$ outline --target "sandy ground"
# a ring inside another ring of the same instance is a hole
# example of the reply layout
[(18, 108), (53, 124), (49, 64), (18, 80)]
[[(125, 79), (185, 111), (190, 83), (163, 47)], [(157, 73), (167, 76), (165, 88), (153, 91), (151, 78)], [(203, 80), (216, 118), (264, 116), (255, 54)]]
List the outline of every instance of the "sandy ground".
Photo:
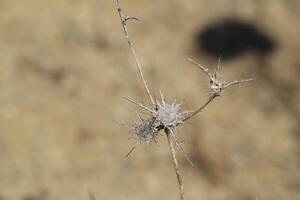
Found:
[[(131, 135), (120, 123), (131, 124), (136, 118), (137, 107), (123, 100), (124, 96), (147, 102), (146, 96), (126, 44), (113, 0), (0, 0), (0, 200), (39, 200), (46, 199), (79, 200), (88, 199), (88, 193), (93, 193), (97, 200), (128, 200), (179, 199), (176, 179), (165, 137), (162, 133), (157, 144), (146, 146), (140, 145), (128, 159), (123, 158), (135, 141), (128, 139)], [(275, 40), (276, 48), (269, 56), (263, 56), (247, 53), (232, 60), (222, 62), (222, 75), (229, 79), (256, 77), (256, 82), (238, 86), (227, 91), (204, 111), (177, 130), (178, 137), (185, 141), (184, 147), (197, 166), (191, 167), (178, 151), (178, 157), (184, 179), (186, 197), (190, 200), (256, 200), (300, 200), (299, 122), (300, 118), (299, 94), (300, 58), (300, 9), (299, 1), (219, 0), (199, 1), (169, 0), (162, 1), (124, 0), (124, 9), (131, 15), (137, 16), (142, 20), (128, 25), (151, 89), (157, 97), (160, 89), (171, 102), (174, 98), (183, 103), (184, 109), (193, 109), (205, 102), (209, 95), (206, 85), (206, 77), (186, 60), (188, 56), (197, 59), (204, 65), (214, 67), (218, 60), (196, 50), (194, 39), (195, 33), (206, 25), (225, 17), (240, 18), (252, 23)]]

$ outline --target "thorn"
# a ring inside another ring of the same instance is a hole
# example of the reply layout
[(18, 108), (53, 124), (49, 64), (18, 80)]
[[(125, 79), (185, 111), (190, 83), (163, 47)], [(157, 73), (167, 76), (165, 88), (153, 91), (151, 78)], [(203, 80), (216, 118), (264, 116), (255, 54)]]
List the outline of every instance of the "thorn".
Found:
[(222, 55), (220, 55), (219, 58), (217, 67), (215, 73), (216, 78), (217, 77), (217, 73), (220, 71), (220, 67), (221, 63)]
[(163, 95), (161, 90), (158, 92), (160, 92), (161, 100), (164, 107), (165, 105), (165, 99)]
[(209, 78), (211, 78), (211, 74), (209, 73), (209, 69), (203, 66), (199, 63), (190, 58), (188, 58), (188, 62), (189, 61), (200, 68)]
[(255, 80), (255, 78), (251, 78), (247, 79), (239, 80), (232, 81), (224, 85), (223, 89), (225, 89), (231, 86), (239, 84), (246, 82), (249, 82)]
[(135, 144), (126, 155), (125, 158), (129, 158), (127, 157), (135, 150), (136, 146)]
[(136, 17), (132, 16), (126, 16), (124, 19), (124, 21), (125, 23), (130, 20), (138, 20), (136, 21), (140, 20)]

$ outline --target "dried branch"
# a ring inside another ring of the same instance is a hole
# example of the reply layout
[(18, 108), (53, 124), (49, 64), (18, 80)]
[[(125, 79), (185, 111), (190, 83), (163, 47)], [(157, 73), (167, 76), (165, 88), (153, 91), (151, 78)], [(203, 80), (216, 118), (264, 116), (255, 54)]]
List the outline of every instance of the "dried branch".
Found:
[(133, 19), (137, 20), (138, 18), (130, 16), (126, 16), (125, 18), (119, 0), (117, 0), (117, 8), (124, 32), (125, 36), (127, 40), (130, 51), (134, 59), (134, 61), (136, 65), (144, 86), (152, 104), (154, 105), (155, 103), (145, 79), (143, 74), (142, 67), (139, 60), (134, 47), (132, 43), (128, 32), (127, 25), (127, 21)]
[(200, 112), (207, 106), (217, 97), (219, 96), (218, 94), (214, 93), (208, 100), (207, 102), (196, 110), (194, 111), (188, 116), (183, 119), (184, 122), (188, 120)]
[(176, 158), (176, 155), (174, 145), (171, 138), (170, 139), (170, 134), (171, 134), (169, 129), (165, 128), (167, 129), (164, 129), (165, 131), (170, 149), (172, 157), (172, 159), (173, 163), (177, 178), (180, 194), (180, 196), (181, 200), (182, 200), (186, 199), (184, 197), (184, 188), (181, 174), (179, 170), (178, 162)]

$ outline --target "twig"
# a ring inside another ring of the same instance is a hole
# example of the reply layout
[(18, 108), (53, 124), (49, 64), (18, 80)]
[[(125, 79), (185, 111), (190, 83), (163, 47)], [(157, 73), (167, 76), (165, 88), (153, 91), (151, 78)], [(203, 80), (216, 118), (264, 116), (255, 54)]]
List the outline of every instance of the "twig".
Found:
[(143, 73), (141, 65), (130, 38), (127, 27), (127, 21), (133, 19), (137, 20), (137, 18), (136, 17), (128, 16), (124, 17), (124, 15), (122, 9), (120, 5), (120, 0), (117, 0), (117, 8), (124, 32), (126, 38), (130, 49), (130, 51), (134, 59), (134, 61), (136, 65), (141, 78), (143, 82), (144, 86), (152, 104), (153, 105), (155, 104), (154, 100), (151, 94), (145, 79)]
[(187, 121), (188, 120), (203, 110), (207, 105), (213, 101), (213, 99), (214, 99), (218, 96), (220, 96), (216, 93), (214, 93), (208, 100), (207, 102), (196, 110), (192, 112), (193, 113), (183, 119), (183, 121)]
[(176, 174), (179, 188), (180, 194), (180, 196), (181, 200), (182, 200), (186, 199), (184, 197), (184, 190), (182, 178), (179, 170), (178, 162), (176, 158), (176, 155), (174, 145), (170, 136), (170, 130), (166, 128), (165, 130), (164, 128), (167, 138), (171, 153), (172, 157), (172, 162), (173, 160), (174, 167)]

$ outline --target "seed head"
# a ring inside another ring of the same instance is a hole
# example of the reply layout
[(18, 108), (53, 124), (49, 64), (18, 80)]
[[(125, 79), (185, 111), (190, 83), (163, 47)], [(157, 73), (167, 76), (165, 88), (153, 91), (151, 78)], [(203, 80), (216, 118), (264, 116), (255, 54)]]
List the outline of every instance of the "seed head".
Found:
[(177, 104), (174, 102), (171, 104), (166, 103), (162, 98), (161, 102), (157, 102), (156, 106), (156, 110), (154, 111), (153, 115), (156, 120), (160, 122), (161, 126), (162, 124), (164, 128), (174, 128), (179, 124), (183, 123), (183, 114), (179, 112), (181, 104)]
[(225, 82), (223, 82), (215, 76), (211, 76), (210, 78), (209, 85), (210, 88), (213, 92), (214, 93), (218, 94), (223, 90)]
[(139, 120), (135, 122), (135, 124), (131, 127), (130, 128), (134, 133), (136, 137), (139, 142), (149, 144), (155, 140), (155, 136), (157, 135), (158, 131), (154, 123), (154, 119), (150, 118), (152, 119), (145, 120), (139, 117)]
[(252, 81), (254, 80), (253, 78), (240, 80), (235, 80), (230, 82), (224, 81), (223, 81), (219, 78), (219, 74), (220, 68), (221, 57), (220, 57), (218, 65), (214, 73), (211, 73), (208, 68), (202, 66), (202, 65), (195, 61), (191, 59), (188, 60), (197, 66), (208, 76), (209, 80), (209, 87), (212, 91), (214, 96), (219, 96), (222, 91), (227, 88), (231, 86), (246, 82)]

